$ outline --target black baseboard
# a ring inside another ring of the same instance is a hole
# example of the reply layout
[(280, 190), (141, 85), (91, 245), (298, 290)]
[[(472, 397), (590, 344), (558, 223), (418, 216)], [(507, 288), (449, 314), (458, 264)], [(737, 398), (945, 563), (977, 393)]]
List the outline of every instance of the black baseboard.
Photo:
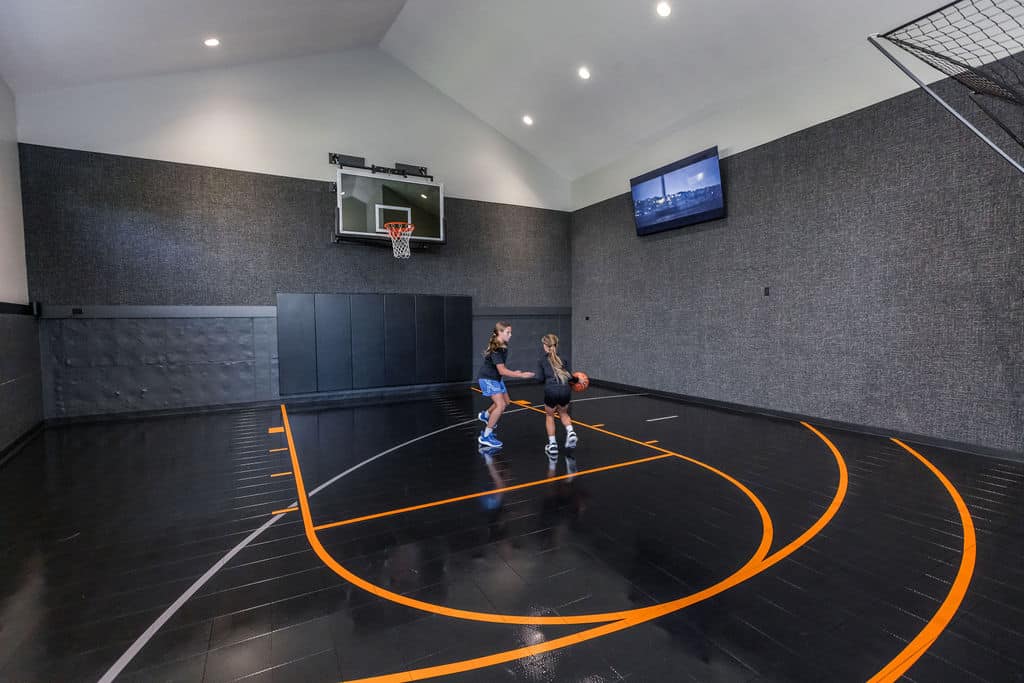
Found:
[(4, 467), (13, 457), (19, 453), (26, 444), (43, 431), (45, 427), (45, 423), (41, 421), (6, 446), (0, 449), (0, 468)]
[(635, 393), (645, 393), (651, 395), (736, 413), (753, 414), (791, 421), (806, 421), (817, 426), (830, 428), (886, 438), (894, 438), (917, 444), (936, 447), (976, 456), (980, 456), (1024, 463), (1024, 453), (953, 441), (930, 436), (889, 430), (879, 427), (869, 426), (757, 407), (720, 401), (591, 378), (591, 385)]

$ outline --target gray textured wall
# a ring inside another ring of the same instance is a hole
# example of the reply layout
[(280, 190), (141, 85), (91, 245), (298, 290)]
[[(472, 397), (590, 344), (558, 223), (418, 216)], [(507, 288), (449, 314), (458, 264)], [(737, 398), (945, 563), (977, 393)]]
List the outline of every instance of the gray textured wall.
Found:
[[(446, 200), (448, 243), (428, 253), (416, 252), (407, 262), (394, 259), (390, 249), (348, 243), (332, 244), (335, 197), (328, 183), (21, 144), (20, 153), (30, 297), (50, 308), (57, 304), (83, 306), (87, 317), (44, 320), (42, 328), (45, 415), (50, 418), (274, 400), (278, 395), (276, 320), (258, 317), (151, 318), (110, 309), (111, 318), (89, 316), (91, 306), (273, 306), (278, 291), (414, 293), (473, 296), (474, 305), (514, 311), (524, 330), (557, 325), (559, 334), (569, 337), (569, 213), (450, 198)], [(493, 325), (489, 314), (476, 327)]]
[(43, 420), (43, 412), (40, 354), (37, 319), (29, 315), (0, 314), (0, 452)]
[(469, 295), (478, 306), (570, 306), (569, 213), (451, 198), (446, 199), (448, 243), (432, 253), (415, 253), (408, 262), (393, 259), (390, 249), (348, 243), (332, 245), (335, 198), (329, 183), (30, 145), (19, 145), (30, 299), (52, 304), (217, 305), (274, 305), (276, 292), (367, 292)]
[(642, 238), (636, 237), (628, 194), (576, 211), (572, 228), (574, 341), (577, 365), (593, 377), (726, 402), (783, 411), (1024, 453), (1024, 179), (921, 93), (910, 93), (723, 160), (729, 217), (724, 220)]

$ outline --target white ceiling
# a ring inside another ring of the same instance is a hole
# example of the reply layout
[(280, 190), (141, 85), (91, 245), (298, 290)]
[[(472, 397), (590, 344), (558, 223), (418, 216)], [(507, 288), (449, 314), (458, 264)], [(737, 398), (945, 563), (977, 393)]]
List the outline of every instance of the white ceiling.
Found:
[[(16, 95), (121, 78), (246, 63), (377, 45), (446, 95), (569, 180), (576, 180), (665, 137), (669, 132), (740, 107), (757, 116), (757, 98), (783, 98), (794, 83), (829, 83), (830, 115), (862, 107), (892, 94), (892, 67), (881, 55), (865, 57), (867, 35), (888, 29), (937, 7), (941, 0), (671, 0), (674, 12), (665, 20), (655, 14), (655, 0), (174, 0), (0, 0), (0, 74)], [(211, 51), (200, 44), (209, 34), (220, 37), (223, 45)], [(861, 82), (844, 98), (843, 82), (853, 72)], [(586, 64), (594, 76), (586, 83), (576, 76), (577, 67)], [(522, 114), (530, 113), (537, 123), (529, 128), (521, 123)]]
[[(96, 82), (221, 66), (234, 65), (377, 45), (404, 6), (406, 0), (0, 0), (0, 74), (16, 95)], [(208, 36), (217, 36), (223, 43), (216, 49), (205, 48), (201, 42)]]

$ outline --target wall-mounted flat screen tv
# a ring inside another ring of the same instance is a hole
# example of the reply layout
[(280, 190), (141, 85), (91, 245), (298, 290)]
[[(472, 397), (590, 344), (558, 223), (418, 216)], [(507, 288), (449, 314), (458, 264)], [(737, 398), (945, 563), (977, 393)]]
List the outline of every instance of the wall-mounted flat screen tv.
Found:
[(726, 217), (726, 210), (719, 163), (717, 146), (631, 179), (631, 186), (637, 235), (645, 235)]

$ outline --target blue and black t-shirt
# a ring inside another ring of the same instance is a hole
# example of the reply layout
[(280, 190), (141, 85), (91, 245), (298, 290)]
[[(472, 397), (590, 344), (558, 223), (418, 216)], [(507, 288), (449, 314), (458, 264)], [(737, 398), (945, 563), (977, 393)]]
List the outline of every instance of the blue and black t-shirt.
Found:
[(485, 356), (479, 374), (479, 378), (495, 380), (501, 380), (502, 377), (497, 368), (497, 365), (502, 364), (507, 365), (508, 347), (502, 347), (495, 350), (491, 353)]

